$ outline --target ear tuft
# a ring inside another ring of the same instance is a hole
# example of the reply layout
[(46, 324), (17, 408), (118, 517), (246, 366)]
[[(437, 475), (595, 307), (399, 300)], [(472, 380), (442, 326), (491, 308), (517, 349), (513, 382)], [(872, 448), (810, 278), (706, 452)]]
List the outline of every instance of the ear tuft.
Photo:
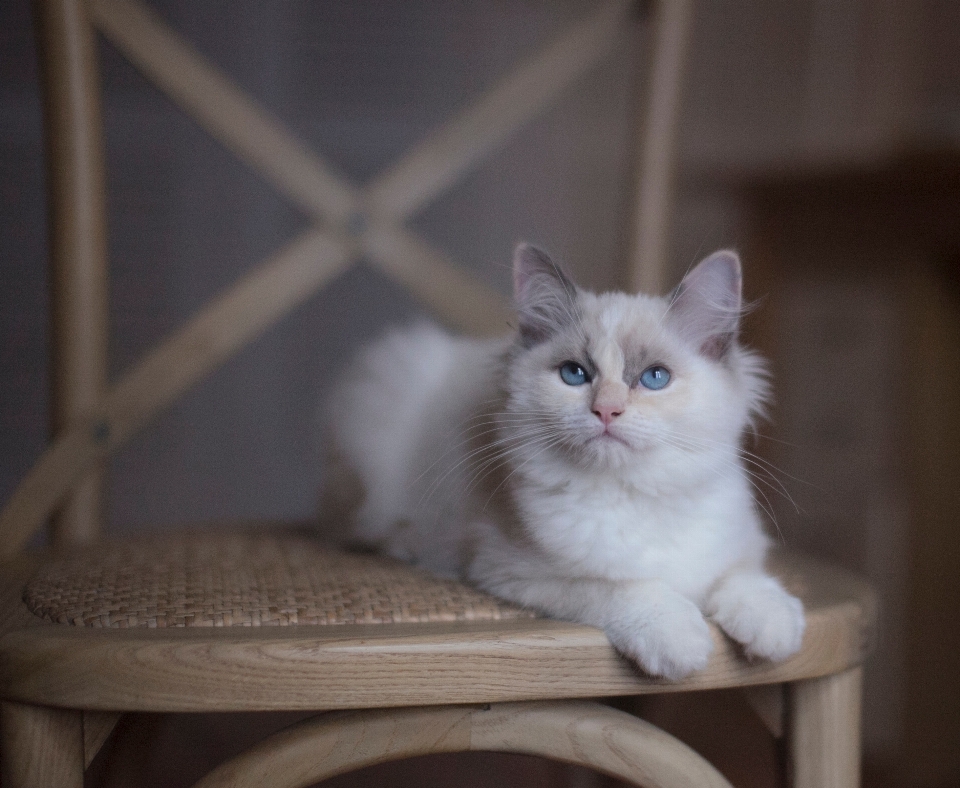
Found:
[(573, 320), (577, 319), (578, 311), (576, 300), (577, 289), (571, 278), (543, 250), (523, 242), (516, 247), (513, 260), (514, 297), (518, 313), (520, 338), (525, 345), (530, 346), (543, 341)]
[(708, 357), (718, 360), (724, 356), (737, 337), (742, 309), (742, 267), (738, 256), (734, 251), (724, 250), (715, 253), (706, 258), (687, 274), (674, 292), (669, 313), (669, 320), (676, 330)]

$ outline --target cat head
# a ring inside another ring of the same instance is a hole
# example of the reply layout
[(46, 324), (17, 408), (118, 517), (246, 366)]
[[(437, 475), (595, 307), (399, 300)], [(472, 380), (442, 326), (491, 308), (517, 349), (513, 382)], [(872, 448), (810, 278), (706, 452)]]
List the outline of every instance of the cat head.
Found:
[(518, 323), (517, 337), (509, 357), (506, 387), (509, 417), (503, 424), (518, 442), (517, 458), (556, 459), (599, 470), (648, 468), (650, 463), (713, 454), (738, 445), (745, 429), (761, 414), (768, 389), (763, 362), (737, 342), (742, 305), (740, 260), (733, 251), (713, 253), (689, 272), (669, 298), (619, 293), (594, 294), (579, 288), (568, 274), (544, 252), (525, 243), (515, 250), (513, 270)]

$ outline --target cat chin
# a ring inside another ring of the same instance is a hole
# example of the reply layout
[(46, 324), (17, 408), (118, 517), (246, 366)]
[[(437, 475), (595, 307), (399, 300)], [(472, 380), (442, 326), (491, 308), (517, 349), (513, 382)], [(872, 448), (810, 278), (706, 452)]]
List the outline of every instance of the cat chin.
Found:
[[(697, 471), (696, 476), (700, 478), (699, 468), (692, 468), (684, 452), (678, 458), (678, 451), (652, 436), (632, 434), (628, 436), (608, 435), (591, 436), (573, 448), (568, 448), (554, 455), (569, 471), (618, 477), (623, 481), (643, 487), (660, 476), (664, 468), (670, 467), (673, 474), (686, 479), (691, 471)], [(715, 474), (716, 470), (708, 470), (702, 474), (709, 477)]]
[(633, 429), (612, 431), (598, 432), (586, 437), (582, 445), (598, 456), (612, 458), (622, 462), (631, 462), (635, 463), (663, 446), (662, 442), (640, 430)]
[(631, 442), (621, 436), (605, 433), (588, 438), (579, 448), (575, 455), (575, 464), (584, 470), (607, 472), (620, 471), (631, 468), (636, 467), (642, 452)]

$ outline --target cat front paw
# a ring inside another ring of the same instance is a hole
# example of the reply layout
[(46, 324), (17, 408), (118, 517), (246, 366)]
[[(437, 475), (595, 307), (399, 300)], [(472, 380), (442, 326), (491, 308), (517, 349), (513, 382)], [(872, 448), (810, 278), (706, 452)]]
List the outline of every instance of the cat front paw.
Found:
[(797, 652), (800, 648), (805, 627), (805, 616), (800, 600), (786, 592), (777, 580), (759, 572), (745, 572), (731, 575), (724, 579), (708, 599), (705, 612), (732, 638), (742, 644), (748, 656), (780, 661)]
[(657, 587), (642, 589), (629, 600), (629, 605), (620, 616), (604, 628), (612, 644), (623, 654), (634, 661), (651, 676), (677, 680), (706, 667), (714, 646), (709, 625), (696, 605), (684, 597), (666, 588)]

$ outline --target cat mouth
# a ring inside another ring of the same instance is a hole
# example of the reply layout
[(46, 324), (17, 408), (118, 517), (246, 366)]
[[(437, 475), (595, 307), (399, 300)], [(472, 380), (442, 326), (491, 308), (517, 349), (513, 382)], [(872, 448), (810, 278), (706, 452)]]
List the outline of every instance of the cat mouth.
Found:
[(613, 441), (630, 448), (630, 444), (622, 438), (609, 431), (605, 430), (590, 438), (590, 442), (600, 441), (607, 443)]

